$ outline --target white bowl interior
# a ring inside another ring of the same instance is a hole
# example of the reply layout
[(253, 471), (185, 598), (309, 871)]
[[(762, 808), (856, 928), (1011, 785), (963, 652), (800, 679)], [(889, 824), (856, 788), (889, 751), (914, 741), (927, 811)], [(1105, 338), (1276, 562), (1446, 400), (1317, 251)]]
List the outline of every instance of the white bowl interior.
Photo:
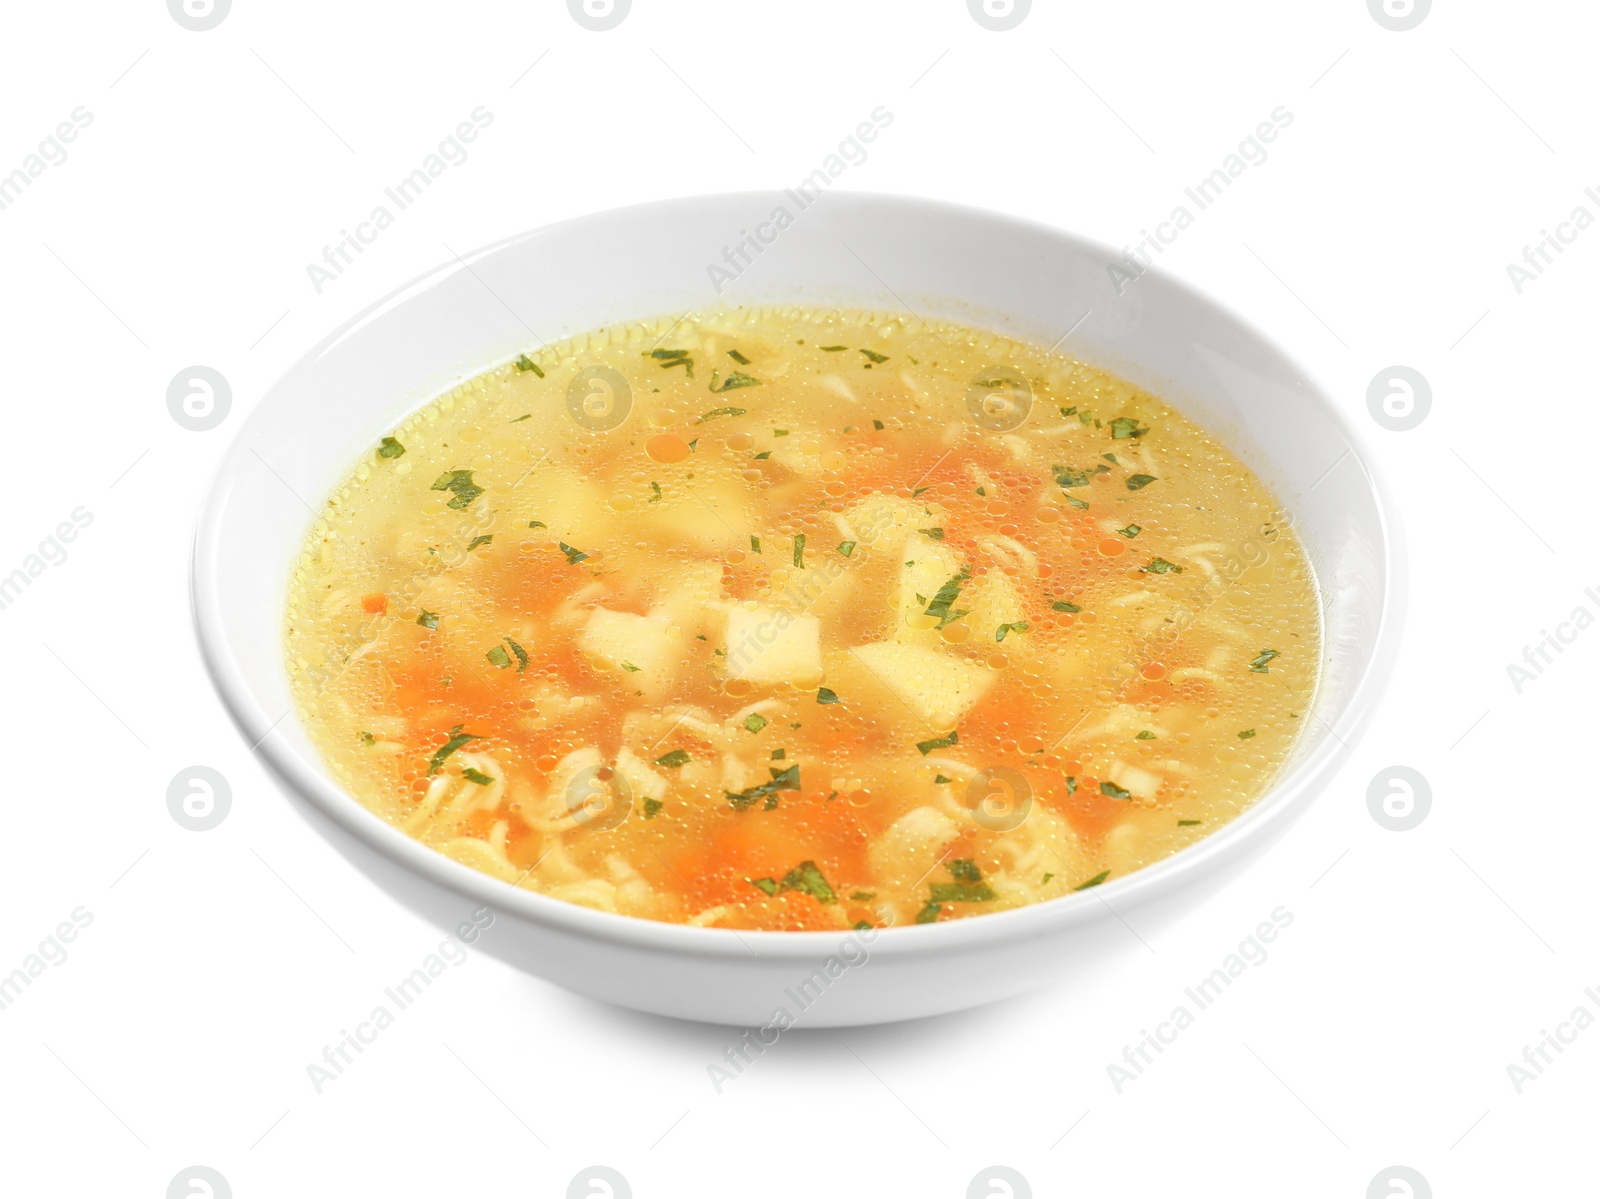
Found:
[[(1224, 441), (1264, 478), (1290, 514), (1317, 574), (1325, 632), (1322, 686), (1294, 759), (1271, 793), (1242, 817), (1185, 852), (1105, 888), (1150, 894), (1291, 811), (1326, 777), (1371, 708), (1395, 629), (1395, 534), (1361, 448), (1340, 418), (1295, 365), (1240, 320), (1186, 287), (1152, 270), (1119, 290), (1112, 252), (1056, 231), (990, 214), (911, 199), (830, 193), (802, 211), (787, 192), (686, 199), (609, 212), (509, 239), (432, 273), (363, 314), (307, 355), (259, 403), (224, 461), (198, 529), (195, 566), (196, 621), (208, 663), (235, 717), (280, 774), (366, 843), (453, 888), (513, 904), (530, 918), (635, 941), (642, 936), (705, 948), (727, 934), (631, 921), (580, 910), (553, 916), (550, 900), (507, 888), (416, 847), (336, 789), (293, 711), (281, 646), (286, 578), (313, 517), (344, 473), (409, 411), (485, 368), (527, 349), (607, 324), (722, 305), (794, 302), (916, 312), (975, 324), (1062, 349), (1159, 394)], [(758, 235), (781, 206), (794, 220), (718, 295), (709, 268), (748, 232)], [(1033, 908), (1016, 913), (888, 933), (884, 939), (943, 937), (945, 944), (970, 943), (956, 926), (1047, 919)], [(1077, 920), (1084, 896), (1043, 904)], [(807, 940), (804, 934), (766, 934), (790, 945)]]

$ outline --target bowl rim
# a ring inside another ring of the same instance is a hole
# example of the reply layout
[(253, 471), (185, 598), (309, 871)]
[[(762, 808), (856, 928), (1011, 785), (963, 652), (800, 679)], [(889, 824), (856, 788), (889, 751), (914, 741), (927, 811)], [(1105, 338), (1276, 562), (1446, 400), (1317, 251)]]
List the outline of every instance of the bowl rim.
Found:
[[(664, 951), (691, 958), (815, 961), (848, 937), (873, 942), (875, 953), (912, 956), (1038, 938), (1100, 917), (1115, 899), (1121, 907), (1143, 904), (1179, 889), (1190, 879), (1268, 840), (1312, 797), (1351, 753), (1354, 740), (1374, 715), (1392, 670), (1403, 622), (1406, 593), (1403, 533), (1392, 496), (1356, 429), (1307, 370), (1253, 323), (1225, 304), (1155, 264), (1143, 270), (1187, 303), (1210, 309), (1291, 368), (1304, 386), (1305, 397), (1339, 428), (1374, 500), (1382, 545), (1383, 584), (1372, 651), (1318, 745), (1230, 823), (1156, 863), (1090, 889), (975, 918), (877, 929), (798, 932), (707, 928), (606, 912), (547, 896), (475, 870), (409, 836), (361, 804), (312, 761), (276, 734), (278, 725), (295, 710), (269, 720), (233, 657), (224, 628), (216, 585), (217, 553), (229, 491), (247, 450), (249, 433), (261, 405), (239, 426), (205, 489), (195, 527), (190, 569), (191, 615), (204, 667), (232, 721), (274, 776), (365, 846), (438, 886), (556, 933), (622, 947)], [(587, 213), (509, 235), (434, 266), (355, 313), (295, 361), (264, 393), (265, 397), (366, 324), (477, 260), (531, 238), (581, 231), (585, 226), (715, 202), (777, 203), (783, 192), (758, 190), (680, 196)], [(929, 212), (978, 224), (1007, 225), (1032, 239), (1052, 241), (1088, 258), (1119, 261), (1123, 255), (1096, 240), (1032, 219), (922, 196), (841, 190), (827, 194), (829, 205), (852, 204), (904, 213)]]

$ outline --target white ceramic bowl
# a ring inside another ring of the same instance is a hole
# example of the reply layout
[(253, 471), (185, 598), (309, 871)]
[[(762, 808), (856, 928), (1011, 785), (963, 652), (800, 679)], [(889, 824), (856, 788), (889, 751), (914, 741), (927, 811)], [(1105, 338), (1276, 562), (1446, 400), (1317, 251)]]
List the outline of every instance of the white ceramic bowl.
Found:
[[(883, 1022), (957, 1010), (1021, 992), (1060, 972), (1087, 970), (1128, 947), (1127, 917), (1149, 929), (1194, 903), (1278, 836), (1337, 769), (1373, 709), (1398, 638), (1401, 559), (1396, 527), (1362, 447), (1313, 381), (1262, 336), (1211, 300), (1152, 270), (1118, 290), (1113, 252), (1048, 227), (920, 199), (829, 193), (802, 210), (790, 193), (749, 193), (674, 200), (589, 216), (511, 238), (434, 271), (362, 313), (315, 348), (263, 397), (225, 457), (198, 524), (193, 569), (194, 612), (202, 651), (218, 690), (241, 730), (313, 822), (369, 877), (426, 917), (454, 929), (482, 904), (498, 915), (477, 946), (560, 986), (631, 1008), (720, 1024), (768, 1025), (780, 1010), (794, 1023), (822, 1026)], [(678, 926), (606, 914), (504, 884), (435, 853), (370, 813), (332, 781), (293, 711), (283, 659), (282, 624), (287, 575), (313, 517), (344, 472), (404, 415), (449, 387), (534, 345), (616, 322), (717, 305), (778, 301), (900, 310), (977, 324), (1050, 346), (1071, 329), (1061, 348), (1161, 395), (1223, 440), (1271, 485), (1292, 517), (1317, 573), (1326, 634), (1320, 695), (1291, 761), (1272, 791), (1232, 824), (1152, 867), (1084, 893), (980, 918), (856, 934), (744, 932)], [(748, 234), (746, 266), (724, 252)], [(774, 237), (777, 209), (793, 220)]]

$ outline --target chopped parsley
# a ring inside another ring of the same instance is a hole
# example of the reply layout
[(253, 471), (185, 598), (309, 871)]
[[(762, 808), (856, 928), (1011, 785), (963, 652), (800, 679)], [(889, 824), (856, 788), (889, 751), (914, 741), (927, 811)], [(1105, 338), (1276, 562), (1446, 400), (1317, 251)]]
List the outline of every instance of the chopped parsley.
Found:
[(1055, 480), (1058, 486), (1065, 488), (1070, 488), (1088, 485), (1091, 481), (1093, 472), (1057, 464), (1055, 468)]
[(884, 423), (880, 420), (874, 418), (873, 423), (875, 430), (882, 431), (885, 427)]
[(513, 418), (509, 423), (520, 423), (520, 422), (531, 418), (532, 413), (525, 413), (517, 418)]
[(1076, 793), (1078, 786), (1078, 782), (1075, 776), (1066, 776), (1065, 780), (1067, 793), (1070, 796)]
[(482, 786), (490, 785), (496, 780), (492, 777), (473, 768), (469, 767), (463, 770), (463, 777), (477, 785)]
[(1018, 621), (1000, 624), (995, 635), (996, 642), (1003, 642), (1010, 631), (1020, 633), (1028, 631), (1029, 625), (1027, 621)]
[(794, 538), (792, 561), (795, 568), (804, 568), (803, 556), (806, 540), (806, 534), (796, 534)]
[(770, 877), (765, 877), (758, 879), (747, 879), (748, 882), (769, 896), (776, 895), (778, 888), (778, 884), (776, 880)]
[(961, 587), (970, 577), (970, 568), (964, 567), (961, 573), (947, 580), (926, 607), (925, 614), (939, 617), (939, 629), (968, 614), (968, 610), (958, 610), (951, 608), (959, 596)]
[(1136, 491), (1141, 489), (1153, 482), (1157, 481), (1155, 476), (1140, 473), (1129, 476), (1126, 482), (1127, 489), (1131, 491)]
[(1113, 439), (1140, 438), (1149, 431), (1148, 427), (1141, 427), (1136, 419), (1125, 417), (1114, 418), (1110, 423)]
[(530, 520), (527, 524), (528, 529), (542, 528), (546, 528), (548, 527), (545, 522), (534, 520)]
[(712, 419), (723, 416), (743, 416), (747, 410), (734, 407), (725, 407), (711, 410), (704, 414), (693, 423), (702, 424)]
[(1183, 568), (1162, 558), (1158, 557), (1153, 559), (1147, 566), (1139, 568), (1143, 572), (1157, 574), (1182, 573)]
[(1046, 872), (1041, 879), (1041, 885), (1048, 884), (1054, 876), (1054, 872)]
[(875, 899), (876, 893), (869, 891), (858, 890), (851, 893), (849, 898), (854, 901), (870, 901)]
[(782, 747), (772, 750), (768, 757), (772, 760), (784, 760), (786, 757), (786, 750)]
[(931, 900), (918, 912), (914, 921), (919, 924), (924, 924), (936, 922), (942, 910), (938, 901)]
[(1063, 417), (1072, 416), (1077, 413), (1077, 409), (1076, 405), (1071, 407), (1060, 407), (1059, 411)]
[(961, 881), (976, 882), (981, 881), (981, 873), (972, 859), (954, 859), (947, 863), (947, 868), (954, 878)]
[(930, 885), (930, 905), (955, 902), (966, 903), (984, 902), (998, 898), (996, 894), (986, 883), (980, 881), (976, 883), (959, 882), (949, 883), (938, 883)]
[(421, 609), (416, 620), (416, 624), (431, 630), (437, 630), (440, 618), (438, 614)]
[(1249, 665), (1250, 671), (1258, 673), (1268, 673), (1268, 665), (1271, 661), (1280, 656), (1279, 651), (1272, 649), (1262, 649)]
[(744, 727), (752, 734), (760, 732), (769, 723), (764, 717), (757, 713), (751, 713), (745, 717), (743, 723)]
[(575, 565), (584, 561), (588, 558), (587, 554), (563, 542), (558, 542), (560, 550), (567, 556), (569, 563)]
[(376, 738), (374, 734), (370, 732), (361, 732), (359, 735), (362, 745), (371, 746), (376, 743)]
[(710, 390), (715, 393), (720, 393), (739, 388), (760, 385), (761, 380), (742, 372), (735, 371), (729, 374), (719, 386), (713, 386)]
[(951, 783), (953, 780), (942, 773), (937, 773), (934, 781), (936, 785), (942, 785)]
[(643, 817), (646, 819), (654, 818), (662, 809), (664, 805), (662, 801), (656, 798), (646, 797), (643, 802)]
[(943, 527), (933, 527), (931, 528), (918, 529), (917, 531), (935, 541), (943, 541), (945, 534)]
[(1136, 734), (1135, 739), (1140, 740), (1152, 740), (1157, 739), (1157, 735), (1149, 730), (1141, 730)]
[(684, 750), (680, 748), (671, 751), (656, 759), (655, 764), (659, 766), (670, 768), (678, 768), (688, 763), (691, 759), (690, 755)]
[(440, 770), (448, 757), (468, 743), (479, 738), (475, 735), (461, 733), (462, 725), (452, 727), (450, 738), (431, 757), (429, 761), (428, 775), (434, 775)]
[(817, 691), (816, 700), (818, 704), (828, 705), (829, 704), (836, 704), (841, 702), (840, 698), (832, 689), (825, 687), (819, 687)]
[(799, 765), (795, 764), (782, 771), (769, 768), (772, 778), (768, 783), (758, 785), (737, 793), (724, 792), (735, 810), (744, 811), (758, 800), (765, 800), (764, 807), (768, 811), (778, 807), (777, 791), (800, 791)]
[(544, 371), (524, 353), (519, 355), (513, 364), (518, 372), (531, 372), (540, 378), (545, 377)]
[(750, 542), (752, 552), (757, 553), (762, 553), (761, 542), (758, 536), (751, 535)]
[(766, 450), (757, 453), (753, 456), (755, 460), (766, 460), (770, 458), (772, 451)]
[(529, 657), (525, 650), (513, 639), (508, 636), (504, 639), (515, 655), (518, 662), (517, 673), (523, 673), (526, 669), (529, 662)]
[(1255, 737), (1256, 731), (1253, 727), (1239, 732), (1237, 735), (1240, 740), (1247, 740)]
[(923, 756), (926, 756), (934, 750), (951, 747), (958, 743), (958, 732), (954, 730), (945, 737), (930, 739), (916, 743), (916, 746)]
[(487, 660), (493, 665), (501, 669), (505, 669), (511, 667), (511, 658), (503, 645), (497, 645), (486, 653)]
[(478, 535), (468, 544), (467, 549), (469, 553), (481, 545), (492, 543), (493, 538), (492, 534)]
[(1082, 510), (1086, 510), (1090, 507), (1087, 502), (1070, 495), (1064, 495), (1063, 497), (1070, 506)]
[(818, 348), (824, 352), (838, 352), (846, 350), (848, 347), (844, 345), (833, 345), (831, 346), (822, 346)]
[(685, 367), (687, 376), (693, 379), (693, 365), (688, 350), (678, 349), (655, 349), (650, 351), (648, 356), (658, 361), (662, 369), (669, 369), (680, 365)]
[(619, 664), (624, 671), (631, 673), (638, 673), (642, 669), (628, 661), (624, 660)]
[(1134, 522), (1123, 528), (1116, 531), (1121, 535), (1128, 538), (1137, 537), (1142, 531), (1142, 527)]
[(823, 904), (832, 904), (837, 902), (837, 895), (813, 860), (805, 860), (788, 872), (779, 883), (780, 890), (785, 891), (795, 890), (811, 895)]
[(393, 437), (383, 437), (376, 454), (381, 458), (388, 459), (395, 459), (405, 454), (406, 450), (404, 446)]
[(749, 365), (751, 360), (744, 355), (737, 349), (731, 349), (727, 351), (729, 357), (742, 365)]
[(847, 558), (851, 556), (857, 545), (856, 541), (843, 541), (837, 548), (839, 553)]
[(1106, 870), (1095, 876), (1084, 883), (1074, 888), (1074, 891), (1083, 891), (1100, 885), (1108, 879), (1110, 871)]
[(881, 363), (887, 361), (888, 357), (869, 349), (863, 348), (858, 351), (868, 358), (873, 363)]
[(1060, 600), (1062, 601), (1055, 601), (1051, 604), (1052, 610), (1059, 612), (1078, 613), (1082, 611), (1081, 607), (1068, 601)]
[(1191, 826), (1196, 826), (1202, 823), (1200, 820), (1187, 819), (1177, 821), (1177, 825), (1180, 827)]
[(651, 481), (650, 484), (653, 494), (652, 498), (648, 502), (652, 503), (661, 501), (663, 497), (662, 489), (659, 482)]
[(931, 485), (929, 486), (924, 486), (913, 489), (912, 493), (912, 498), (915, 498), (919, 496), (923, 493), (931, 489)]
[(1109, 781), (1102, 781), (1099, 788), (1102, 794), (1108, 797), (1123, 800), (1131, 799), (1132, 795), (1130, 791), (1124, 789)]
[(483, 493), (484, 489), (473, 483), (473, 470), (453, 470), (443, 473), (431, 486), (431, 490), (440, 491), (447, 490), (453, 493), (453, 498), (448, 501), (447, 506), (452, 509), (464, 509)]
[(788, 436), (790, 431), (786, 429), (779, 429), (773, 428), (773, 435), (776, 437), (781, 437)]

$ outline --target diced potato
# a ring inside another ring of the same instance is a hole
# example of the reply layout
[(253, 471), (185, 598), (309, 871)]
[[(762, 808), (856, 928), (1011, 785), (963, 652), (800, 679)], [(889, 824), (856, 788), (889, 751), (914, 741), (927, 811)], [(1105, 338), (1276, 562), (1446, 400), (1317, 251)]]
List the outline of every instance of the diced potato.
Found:
[[(926, 610), (945, 583), (960, 572), (961, 564), (955, 553), (921, 533), (914, 533), (906, 541), (902, 555), (898, 586), (895, 598), (897, 637), (915, 640), (928, 631), (927, 626), (937, 624), (925, 617)], [(957, 602), (960, 608), (967, 607), (964, 585), (962, 598)]]
[(786, 610), (761, 606), (752, 610), (741, 606), (734, 606), (728, 613), (726, 659), (729, 676), (761, 684), (788, 682), (801, 686), (815, 686), (823, 677), (820, 643), (820, 622), (816, 617), (795, 614)]
[(644, 616), (596, 607), (579, 635), (579, 644), (584, 653), (617, 670), (626, 672), (631, 682), (648, 697), (663, 694), (673, 681), (682, 651), (681, 644), (666, 634), (672, 620), (667, 614), (657, 612)]
[(740, 488), (734, 483), (695, 485), (695, 494), (665, 503), (648, 505), (642, 513), (636, 510), (627, 514), (627, 521), (641, 525), (640, 536), (657, 544), (689, 544), (701, 552), (719, 555), (735, 549), (749, 549), (748, 537), (758, 526)]
[(873, 677), (919, 715), (935, 730), (949, 730), (981, 699), (994, 680), (987, 669), (926, 646), (891, 641), (857, 647), (849, 652), (865, 666)]
[(868, 862), (877, 883), (885, 888), (902, 889), (914, 885), (934, 867), (945, 844), (957, 836), (959, 829), (955, 822), (934, 807), (924, 806), (911, 810), (894, 822), (873, 842), (868, 851)]
[(1023, 620), (1023, 608), (1016, 587), (1008, 576), (1001, 571), (992, 569), (981, 579), (968, 584), (964, 589), (959, 607), (969, 609), (970, 614), (965, 618), (978, 640), (993, 641), (998, 628), (1003, 624), (1012, 624)]

